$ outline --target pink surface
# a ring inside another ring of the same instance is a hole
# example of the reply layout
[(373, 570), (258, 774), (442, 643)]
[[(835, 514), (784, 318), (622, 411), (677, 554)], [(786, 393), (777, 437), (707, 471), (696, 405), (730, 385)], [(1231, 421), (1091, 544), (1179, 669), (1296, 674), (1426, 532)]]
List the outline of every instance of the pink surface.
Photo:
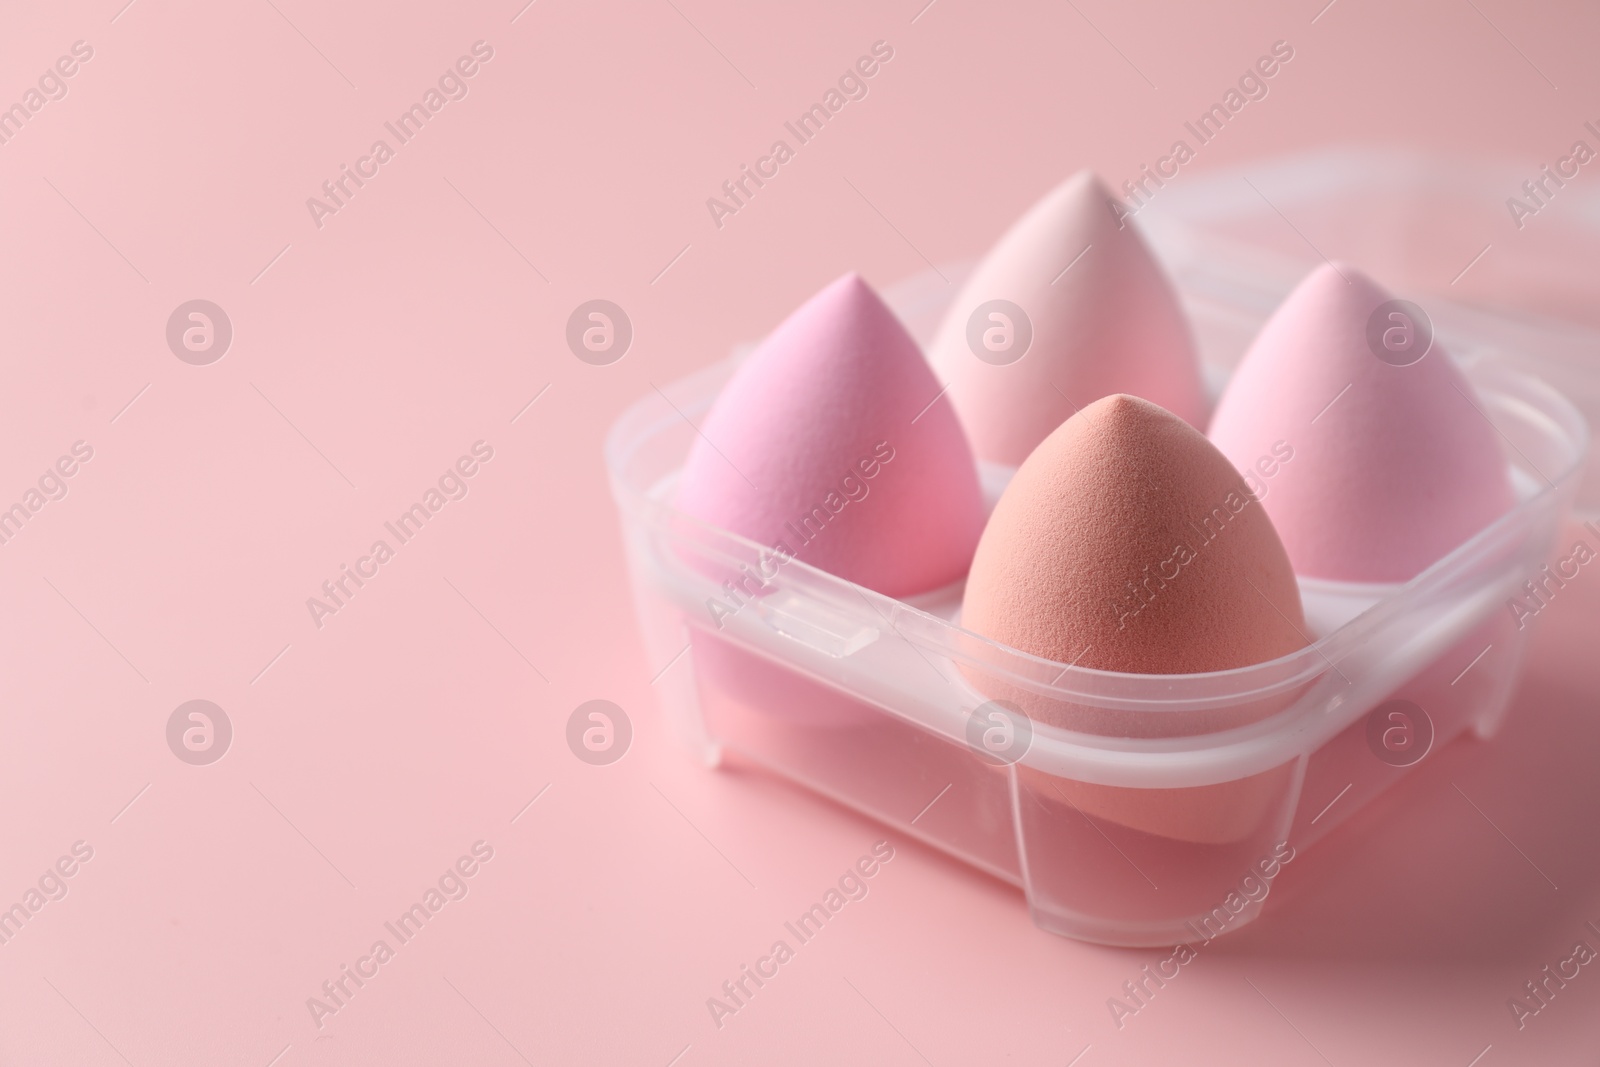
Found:
[(1092, 172), (1084, 170), (1058, 184), (1015, 221), (984, 258), (949, 309), (928, 355), (982, 458), (1015, 466), (1078, 408), (1120, 391), (1144, 397), (1202, 428), (1207, 406), (1193, 341), (1171, 285), (1121, 204)]
[[(1506, 455), (1478, 397), (1438, 341), (1427, 344), (1428, 327), (1407, 309), (1392, 310), (1391, 296), (1352, 265), (1329, 263), (1314, 270), (1272, 315), (1235, 371), (1213, 417), (1209, 436), (1240, 471), (1248, 471), (1299, 575), (1358, 582), (1402, 582), (1413, 577), (1513, 506)], [(1384, 348), (1386, 335), (1397, 351)]]
[(878, 295), (856, 274), (848, 274), (829, 284), (781, 322), (727, 383), (701, 425), (676, 489), (675, 506), (699, 520), (742, 535), (771, 550), (759, 570), (734, 574), (727, 604), (715, 610), (729, 612), (760, 593), (781, 566), (793, 558), (890, 596), (916, 595), (955, 582), (965, 574), (985, 518), (975, 461), (951, 407), (938, 401), (940, 389), (916, 345)]
[[(767, 330), (825, 279), (856, 268), (877, 285), (980, 253), (1049, 184), (1086, 165), (1119, 182), (1151, 163), (1279, 37), (1297, 56), (1183, 174), (1333, 141), (1369, 140), (1551, 163), (1595, 116), (1597, 12), (1584, 4), (1152, 5), (813, 4), (773, 9), (721, 3), (482, 3), (410, 8), (99, 1), (7, 6), (0, 16), (2, 99), (16, 101), (81, 40), (94, 52), (0, 149), (0, 321), (5, 322), (0, 483), (16, 502), (80, 439), (95, 453), (0, 551), (6, 693), (0, 897), (17, 902), (81, 840), (94, 854), (0, 951), (0, 1062), (22, 1064), (469, 1064), (1020, 1063), (1586, 1064), (1600, 1044), (1600, 975), (1587, 966), (1519, 1029), (1506, 1003), (1600, 924), (1595, 623), (1600, 584), (1587, 570), (1540, 613), (1537, 651), (1501, 736), (1440, 750), (1380, 802), (1285, 868), (1257, 924), (1206, 947), (1119, 1029), (1106, 1003), (1170, 953), (1100, 949), (1040, 933), (1014, 890), (905, 840), (840, 914), (719, 1030), (705, 1004), (883, 836), (876, 826), (763, 774), (705, 772), (671, 743), (652, 706), (673, 665), (642, 656), (598, 449), (620, 408)], [(720, 229), (705, 204), (881, 40), (894, 57)], [(495, 855), (319, 1030), (305, 1005), (482, 839)], [(481, 39), (495, 54), (319, 228), (305, 202), (370, 150)], [(1438, 290), (1490, 243), (1462, 290), (1523, 236), (1506, 218), (1507, 191), (1471, 205), (1431, 258)], [(576, 359), (564, 337), (573, 309), (598, 297), (625, 307), (635, 338), (624, 359), (603, 368)], [(633, 722), (632, 749), (609, 767), (581, 762), (564, 739), (572, 711), (594, 697), (616, 701)], [(234, 731), (226, 756), (206, 767), (180, 761), (165, 736), (174, 709), (196, 698), (224, 708)], [(226, 309), (232, 346), (209, 367), (179, 360), (164, 332), (175, 308), (200, 298)], [(385, 531), (482, 440), (494, 454), (406, 544)], [(305, 603), (382, 538), (395, 552), (319, 629)], [(1284, 241), (1344, 255), (1340, 232), (1304, 228)]]

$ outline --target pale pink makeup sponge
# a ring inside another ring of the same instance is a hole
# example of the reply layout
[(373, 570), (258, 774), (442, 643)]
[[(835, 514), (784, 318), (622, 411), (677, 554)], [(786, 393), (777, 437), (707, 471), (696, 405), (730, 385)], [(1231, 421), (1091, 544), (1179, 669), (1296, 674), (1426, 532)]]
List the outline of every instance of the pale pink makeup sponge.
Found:
[(805, 563), (889, 596), (900, 597), (936, 589), (963, 577), (983, 524), (983, 506), (974, 457), (953, 412), (946, 403), (932, 403), (941, 390), (914, 341), (873, 290), (857, 274), (847, 274), (824, 288), (782, 322), (734, 374), (705, 418), (680, 477), (675, 505), (687, 514), (771, 547), (782, 546)]
[[(1148, 401), (1125, 395), (1103, 397), (1061, 425), (1026, 459), (1001, 497), (982, 536), (967, 580), (962, 618), (964, 628), (1034, 655), (1102, 670), (1148, 674), (1200, 673), (1243, 667), (1284, 656), (1306, 645), (1299, 591), (1286, 554), (1268, 518), (1230, 462), (1188, 423)], [(1057, 780), (1053, 786), (1085, 811), (1160, 836), (1203, 842), (1238, 840), (1255, 828), (1282, 776), (1271, 773), (1241, 782), (1187, 789), (1143, 790)], [(1014, 700), (1035, 719), (1071, 729), (1116, 734), (1120, 724), (1140, 737), (1192, 731), (1196, 722), (1152, 716), (1135, 724), (1089, 708), (1066, 707), (968, 671), (969, 677), (990, 698)], [(1272, 713), (1276, 706), (1233, 709), (1207, 727), (1239, 726)]]
[[(1112, 213), (1112, 193), (1087, 169), (1058, 185), (1014, 224), (980, 264), (947, 313), (929, 355), (939, 380), (951, 384), (950, 397), (980, 458), (1015, 465), (1080, 406), (1114, 393), (1130, 393), (1160, 404), (1199, 428), (1204, 425), (1207, 405), (1197, 357), (1188, 326), (1171, 285), (1133, 225)], [(1013, 314), (988, 302), (1006, 300), (1021, 310), (1032, 333), (1025, 352), (1011, 362), (1025, 332)], [(990, 352), (989, 345), (1005, 345), (1009, 326), (1011, 350)], [(980, 328), (971, 329), (976, 311)]]
[(1345, 264), (1328, 264), (1306, 277), (1264, 326), (1232, 377), (1210, 426), (1210, 438), (1240, 471), (1248, 472), (1282, 538), (1297, 573), (1308, 577), (1361, 582), (1407, 581), (1514, 506), (1514, 499), (1500, 443), (1469, 383), (1436, 341), (1419, 361), (1402, 366), (1378, 358), (1368, 341), (1368, 321), (1390, 295), (1360, 272)]

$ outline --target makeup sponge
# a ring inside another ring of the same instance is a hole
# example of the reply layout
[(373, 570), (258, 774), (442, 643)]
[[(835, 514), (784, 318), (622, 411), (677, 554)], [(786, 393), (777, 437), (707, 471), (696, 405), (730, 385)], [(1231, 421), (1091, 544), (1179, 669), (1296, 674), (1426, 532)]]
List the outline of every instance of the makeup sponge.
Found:
[(874, 291), (856, 274), (847, 274), (824, 288), (784, 320), (741, 365), (705, 417), (680, 477), (675, 504), (683, 512), (892, 598), (916, 594), (955, 582), (966, 572), (985, 517), (974, 457), (950, 405), (933, 402), (941, 391), (916, 344)]
[(1084, 169), (1054, 189), (1009, 229), (978, 267), (948, 311), (929, 354), (939, 381), (950, 384), (950, 397), (980, 458), (1016, 466), (1080, 405), (1123, 391), (1157, 402), (1197, 427), (1204, 426), (1207, 405), (1193, 340), (1170, 283), (1131, 223), (1114, 213), (1112, 195), (1092, 172)]
[(1264, 326), (1230, 380), (1210, 427), (1210, 439), (1256, 486), (1299, 575), (1361, 583), (1408, 581), (1514, 505), (1507, 464), (1495, 433), (1469, 383), (1437, 342), (1427, 347), (1429, 327), (1366, 276), (1346, 264), (1326, 264), (1305, 278)]
[(1103, 670), (1151, 674), (1212, 672), (1275, 659), (1305, 645), (1302, 609), (1293, 572), (1273, 526), (1233, 466), (1199, 432), (1171, 413), (1145, 400), (1119, 393), (1095, 402), (1061, 425), (1026, 459), (998, 502), (977, 548), (965, 591), (963, 626), (1033, 655)]
[[(1289, 560), (1267, 516), (1230, 463), (1194, 427), (1148, 401), (1119, 393), (1095, 402), (1061, 425), (1026, 459), (1001, 497), (981, 538), (966, 585), (961, 625), (973, 632), (1043, 658), (1109, 671), (1148, 674), (1200, 673), (1238, 668), (1278, 658), (1306, 645), (1301, 601)], [(1167, 838), (1209, 843), (1241, 840), (1256, 829), (1287, 781), (1282, 768), (1252, 778), (1209, 786), (1167, 789), (1123, 788), (1054, 779), (1051, 788), (1086, 813)], [(1060, 703), (980, 675), (974, 668), (967, 675), (990, 699), (1011, 699), (1036, 720), (1078, 731), (1115, 736), (1155, 737), (1228, 728), (1264, 718), (1284, 705), (1268, 701), (1215, 713), (1135, 715)]]

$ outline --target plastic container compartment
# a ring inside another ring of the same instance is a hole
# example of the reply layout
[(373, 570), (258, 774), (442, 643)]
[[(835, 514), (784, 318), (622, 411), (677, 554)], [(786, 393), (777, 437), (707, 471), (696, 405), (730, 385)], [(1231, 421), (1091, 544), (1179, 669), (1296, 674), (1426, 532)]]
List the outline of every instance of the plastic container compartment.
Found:
[[(1199, 675), (1128, 675), (1047, 662), (959, 628), (960, 587), (901, 603), (793, 561), (782, 567), (760, 595), (732, 615), (708, 609), (725, 592), (711, 575), (758, 567), (766, 547), (689, 519), (670, 508), (672, 485), (696, 431), (658, 396), (641, 400), (614, 425), (605, 448), (646, 642), (654, 664), (672, 664), (655, 685), (681, 739), (712, 765), (729, 749), (1023, 888), (1037, 925), (1075, 938), (1120, 945), (1161, 945), (1217, 936), (1253, 920), (1287, 849), (1304, 850), (1435, 749), (1470, 729), (1486, 738), (1504, 718), (1527, 639), (1507, 605), (1544, 562), (1572, 502), (1590, 441), (1582, 415), (1555, 390), (1490, 358), (1466, 368), (1499, 435), (1519, 493), (1516, 508), (1407, 584), (1381, 587), (1300, 582), (1315, 643), (1289, 656), (1249, 668)], [(1228, 276), (1206, 277), (1199, 256), (1176, 275), (1210, 363), (1231, 367), (1270, 310), (1247, 287), (1230, 303)], [(956, 286), (919, 278), (888, 293), (891, 304), (924, 343)], [(705, 413), (736, 364), (734, 358), (665, 389), (673, 405), (693, 420)], [(984, 745), (995, 696), (1026, 712), (1021, 735), (997, 760)], [(1453, 352), (1491, 349), (1493, 318), (1477, 315), (1477, 337), (1452, 337), (1448, 316), (1434, 316), (1440, 342)], [(992, 503), (1009, 472), (989, 467), (983, 472)]]

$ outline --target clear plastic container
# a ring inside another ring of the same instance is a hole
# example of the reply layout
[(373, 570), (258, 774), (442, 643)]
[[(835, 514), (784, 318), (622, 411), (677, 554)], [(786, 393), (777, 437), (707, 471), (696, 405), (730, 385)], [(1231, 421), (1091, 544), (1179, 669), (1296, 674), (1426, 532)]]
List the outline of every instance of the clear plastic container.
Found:
[[(1346, 259), (1401, 296), (1424, 306), (1459, 363), (1499, 362), (1540, 378), (1560, 391), (1594, 426), (1600, 422), (1600, 190), (1574, 182), (1519, 230), (1511, 221), (1504, 201), (1538, 170), (1540, 161), (1451, 158), (1400, 149), (1344, 147), (1252, 163), (1241, 171), (1221, 170), (1188, 175), (1164, 188), (1136, 220), (1184, 295), (1213, 384), (1225, 379), (1257, 325), (1320, 260), (1308, 240), (1329, 257)], [(1584, 518), (1600, 518), (1600, 440), (1595, 436), (1575, 505)]]
[[(766, 547), (690, 519), (669, 507), (675, 478), (696, 431), (682, 417), (699, 420), (737, 364), (737, 357), (673, 385), (633, 406), (613, 427), (605, 447), (648, 651), (657, 665), (685, 655), (655, 683), (666, 713), (682, 739), (711, 765), (730, 750), (1023, 888), (1038, 926), (1076, 938), (1119, 945), (1164, 945), (1231, 932), (1254, 918), (1285, 858), (1311, 845), (1437, 748), (1468, 730), (1487, 738), (1505, 715), (1528, 635), (1507, 606), (1544, 564), (1579, 483), (1589, 443), (1585, 419), (1559, 392), (1495, 359), (1480, 359), (1465, 368), (1503, 441), (1519, 499), (1516, 508), (1407, 584), (1368, 586), (1301, 580), (1313, 645), (1267, 664), (1200, 675), (1129, 675), (1048, 662), (959, 628), (960, 585), (902, 603), (793, 561), (734, 615), (708, 609), (724, 595), (716, 575), (758, 566)], [(1230, 303), (1227, 276), (1205, 277), (1199, 256), (1176, 275), (1209, 362), (1231, 367), (1272, 307), (1243, 285)], [(929, 276), (890, 290), (889, 303), (924, 344), (955, 287)], [(1455, 338), (1437, 317), (1440, 342), (1453, 352), (1494, 348), (1493, 317), (1478, 316), (1476, 337)], [(991, 505), (1010, 471), (985, 466), (984, 481)], [(986, 731), (996, 724), (1013, 732), (997, 756)], [(992, 717), (998, 693), (1013, 711), (1009, 721)]]

